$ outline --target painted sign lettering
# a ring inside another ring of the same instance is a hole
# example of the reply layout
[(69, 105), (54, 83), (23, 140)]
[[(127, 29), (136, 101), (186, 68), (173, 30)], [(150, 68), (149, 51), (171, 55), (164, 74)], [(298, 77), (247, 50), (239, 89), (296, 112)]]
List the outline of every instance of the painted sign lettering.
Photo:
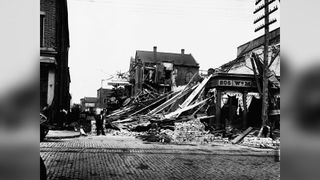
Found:
[(252, 86), (252, 82), (251, 81), (235, 80), (219, 80), (218, 83), (219, 86), (227, 86), (242, 87), (250, 87)]

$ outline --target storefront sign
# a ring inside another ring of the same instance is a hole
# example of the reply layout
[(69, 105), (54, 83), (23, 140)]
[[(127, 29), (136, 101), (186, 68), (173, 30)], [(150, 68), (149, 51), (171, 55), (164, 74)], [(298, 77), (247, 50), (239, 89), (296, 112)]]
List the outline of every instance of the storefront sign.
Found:
[(218, 83), (219, 86), (227, 86), (242, 87), (250, 87), (252, 86), (252, 82), (251, 81), (235, 80), (219, 80)]

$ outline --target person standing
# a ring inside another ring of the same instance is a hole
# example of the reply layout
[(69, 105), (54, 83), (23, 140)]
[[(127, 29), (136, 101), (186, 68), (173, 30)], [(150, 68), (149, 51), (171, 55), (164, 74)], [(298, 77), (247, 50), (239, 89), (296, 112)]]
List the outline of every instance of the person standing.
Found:
[(104, 113), (102, 110), (99, 114), (98, 111), (95, 117), (96, 123), (96, 124), (97, 135), (101, 135), (99, 134), (105, 135), (105, 133), (103, 127)]
[(61, 109), (59, 113), (60, 114), (59, 121), (59, 126), (60, 128), (64, 128), (67, 122), (67, 117), (68, 113), (65, 109)]

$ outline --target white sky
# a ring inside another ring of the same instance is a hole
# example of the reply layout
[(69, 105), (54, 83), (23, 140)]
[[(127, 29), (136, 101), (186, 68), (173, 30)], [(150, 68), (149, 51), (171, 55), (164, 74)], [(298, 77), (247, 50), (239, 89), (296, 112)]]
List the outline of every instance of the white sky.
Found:
[[(129, 67), (130, 57), (135, 55), (135, 50), (153, 50), (153, 46), (157, 46), (158, 52), (173, 52), (180, 53), (181, 48), (185, 48), (185, 53), (191, 53), (200, 65), (200, 70), (206, 70), (211, 67), (215, 68), (227, 62), (236, 58), (237, 47), (261, 35), (263, 30), (254, 34), (254, 29), (264, 21), (262, 21), (257, 25), (253, 25), (253, 21), (257, 16), (252, 13), (256, 7), (254, 4), (255, 0), (68, 0), (70, 40), (69, 62), (71, 79), (70, 89), (73, 103), (78, 103), (83, 96), (91, 96), (95, 97), (97, 93), (97, 89), (101, 87), (101, 80), (105, 79), (119, 71), (123, 72), (128, 71)], [(279, 10), (270, 17), (276, 17), (279, 22), (271, 26), (271, 30), (278, 27), (280, 23)], [(279, 5), (278, 0), (274, 5)], [(262, 11), (258, 14), (261, 15)]]

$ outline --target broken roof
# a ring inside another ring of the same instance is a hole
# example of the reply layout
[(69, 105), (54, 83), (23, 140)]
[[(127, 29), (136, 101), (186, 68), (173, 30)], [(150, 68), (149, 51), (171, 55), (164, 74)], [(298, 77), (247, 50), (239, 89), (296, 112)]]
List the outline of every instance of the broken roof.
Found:
[[(264, 39), (265, 38), (264, 35), (262, 35), (244, 44), (240, 45), (237, 49), (237, 55), (238, 57), (243, 55), (244, 54), (249, 52), (259, 47), (264, 45), (265, 42)], [(269, 37), (269, 43), (272, 44), (276, 44), (280, 43), (280, 27), (275, 29), (271, 31), (270, 30)]]
[(154, 59), (154, 52), (152, 51), (145, 51), (137, 50), (136, 53), (136, 59), (141, 59), (142, 62), (156, 63), (159, 62), (170, 62), (176, 65), (186, 66), (199, 67), (199, 65), (196, 61), (191, 54), (170, 53), (162, 52), (156, 52), (156, 58), (157, 60)]
[[(250, 52), (255, 51), (260, 48), (263, 48), (264, 39), (264, 35), (262, 35), (255, 39), (248, 42), (244, 44), (239, 46), (237, 49), (237, 58), (228, 62), (224, 64), (219, 67), (223, 72), (227, 72), (233, 67), (242, 63), (246, 63), (246, 59), (245, 55)], [(270, 39), (270, 45), (268, 46), (279, 45), (280, 43), (280, 28), (276, 28), (276, 29), (270, 32), (269, 41)]]

